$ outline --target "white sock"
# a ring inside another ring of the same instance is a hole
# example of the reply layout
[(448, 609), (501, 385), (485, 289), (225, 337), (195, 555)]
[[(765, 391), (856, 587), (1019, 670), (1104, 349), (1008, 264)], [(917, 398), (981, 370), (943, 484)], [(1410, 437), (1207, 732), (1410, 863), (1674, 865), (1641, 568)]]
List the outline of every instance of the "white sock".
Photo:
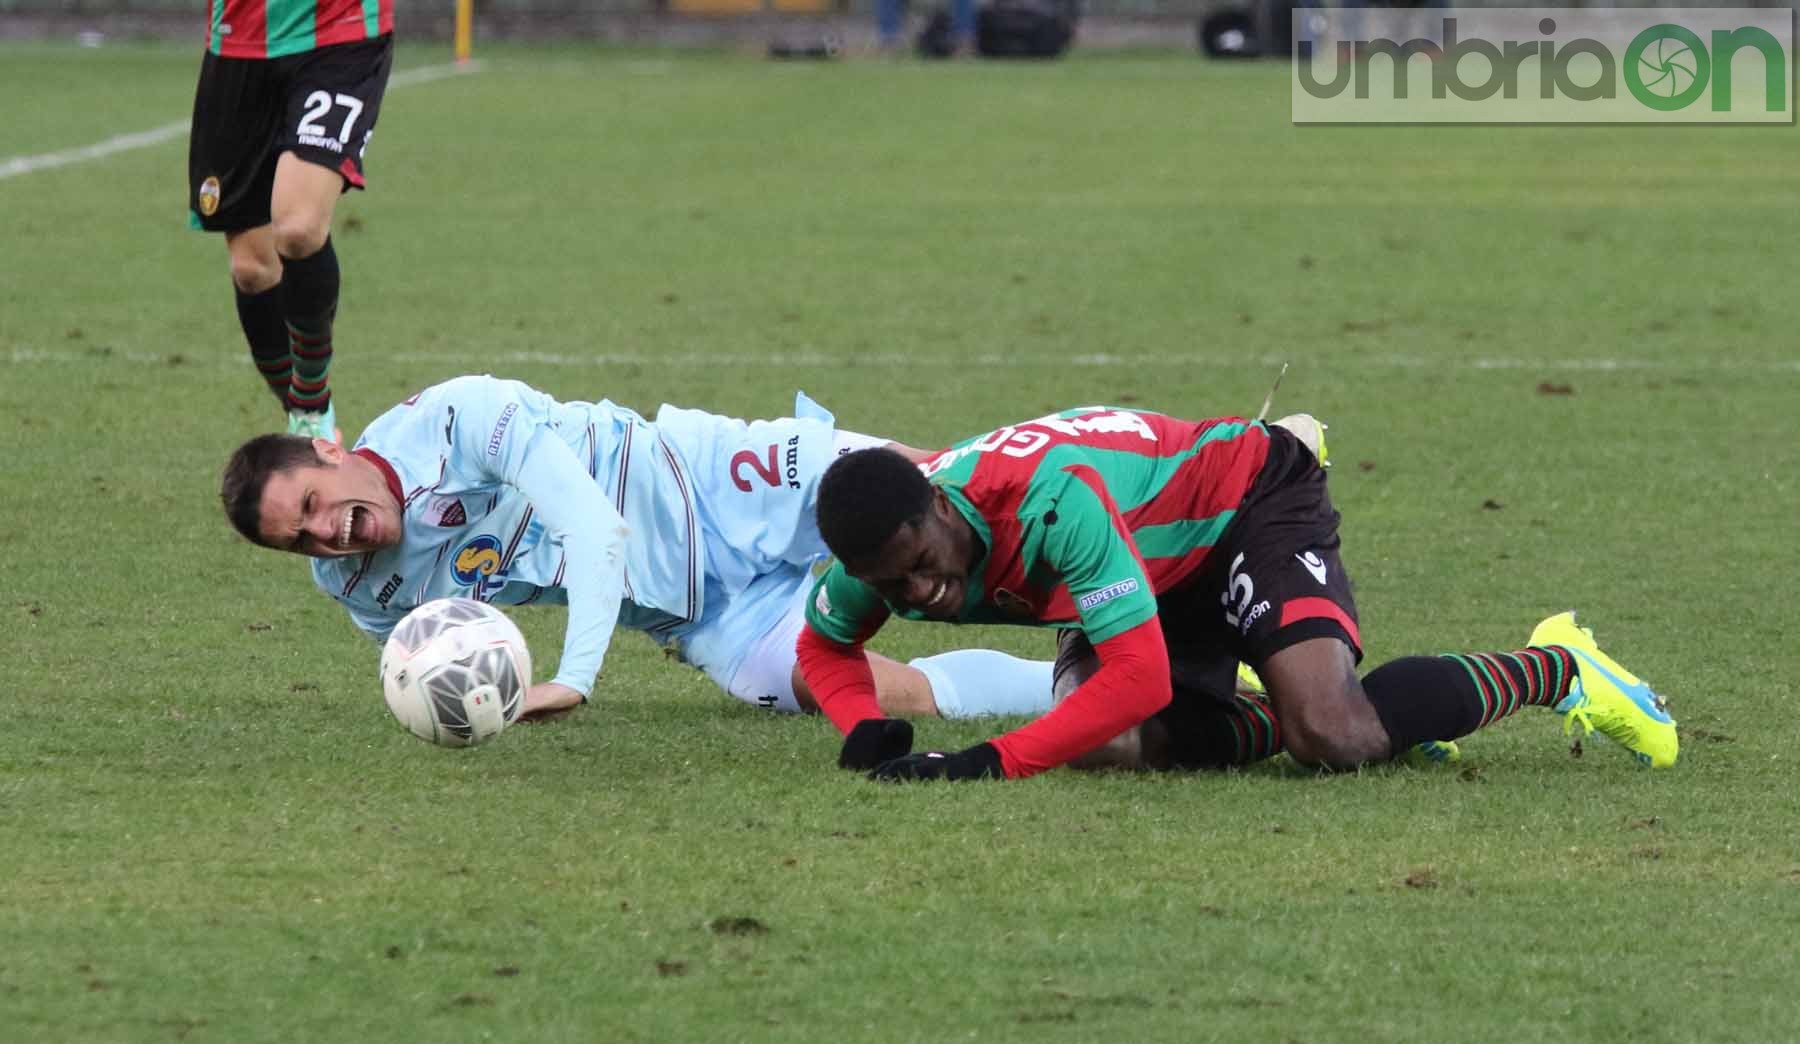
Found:
[(940, 715), (947, 720), (993, 715), (1040, 715), (1051, 709), (1053, 663), (1049, 661), (1028, 661), (997, 651), (974, 649), (953, 651), (910, 661), (909, 665), (923, 672), (929, 680)]

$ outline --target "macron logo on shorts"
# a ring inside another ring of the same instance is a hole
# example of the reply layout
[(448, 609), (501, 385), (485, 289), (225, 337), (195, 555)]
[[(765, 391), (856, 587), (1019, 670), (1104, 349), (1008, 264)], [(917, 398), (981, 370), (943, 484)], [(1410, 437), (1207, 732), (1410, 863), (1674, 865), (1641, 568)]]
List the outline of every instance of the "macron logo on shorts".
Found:
[(517, 409), (517, 403), (509, 403), (504, 409), (486, 446), (486, 453), (490, 456), (497, 456), (506, 430)]
[(1114, 599), (1137, 591), (1141, 585), (1136, 578), (1129, 578), (1082, 596), (1077, 602), (1079, 610), (1085, 612)]

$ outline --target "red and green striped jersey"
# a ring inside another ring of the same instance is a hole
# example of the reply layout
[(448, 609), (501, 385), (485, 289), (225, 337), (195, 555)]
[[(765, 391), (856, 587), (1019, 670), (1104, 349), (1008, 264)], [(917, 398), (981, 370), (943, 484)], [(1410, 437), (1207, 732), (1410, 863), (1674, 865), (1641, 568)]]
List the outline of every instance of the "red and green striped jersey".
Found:
[(221, 57), (263, 59), (302, 53), (321, 47), (373, 38), (393, 31), (393, 0), (211, 0), (208, 49)]
[[(1170, 590), (1203, 567), (1268, 456), (1268, 429), (1261, 423), (1232, 418), (1188, 421), (1151, 413), (1105, 407), (1084, 407), (1005, 427), (949, 448), (920, 466), (978, 534), (987, 552), (972, 572), (958, 622), (1078, 626), (1095, 645), (1155, 617), (1157, 595)], [(835, 563), (818, 579), (806, 618), (813, 631), (842, 645), (860, 644), (894, 611), (875, 592)]]

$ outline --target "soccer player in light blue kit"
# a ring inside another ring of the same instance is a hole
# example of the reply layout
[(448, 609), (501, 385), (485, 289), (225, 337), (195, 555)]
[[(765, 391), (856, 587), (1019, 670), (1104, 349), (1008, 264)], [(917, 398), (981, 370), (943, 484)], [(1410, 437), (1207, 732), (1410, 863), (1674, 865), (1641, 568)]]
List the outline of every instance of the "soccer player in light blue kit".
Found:
[[(346, 607), (357, 626), (380, 643), (409, 610), (431, 599), (456, 595), (504, 605), (567, 604), (568, 621), (557, 674), (527, 691), (525, 714), (547, 714), (587, 700), (616, 627), (644, 631), (741, 701), (781, 711), (816, 709), (795, 668), (795, 649), (814, 563), (827, 553), (814, 521), (817, 481), (836, 455), (885, 444), (923, 459), (925, 453), (835, 427), (833, 415), (800, 393), (793, 418), (748, 422), (664, 404), (653, 421), (606, 401), (563, 403), (518, 381), (468, 375), (429, 388), (376, 418), (348, 452), (328, 439), (269, 434), (246, 441), (227, 463), (220, 490), (226, 512), (238, 532), (259, 545), (311, 556), (315, 584)], [(1050, 707), (1051, 665), (984, 650), (962, 650), (901, 664), (875, 658), (878, 699), (894, 715), (961, 717), (1000, 713), (1040, 714)]]

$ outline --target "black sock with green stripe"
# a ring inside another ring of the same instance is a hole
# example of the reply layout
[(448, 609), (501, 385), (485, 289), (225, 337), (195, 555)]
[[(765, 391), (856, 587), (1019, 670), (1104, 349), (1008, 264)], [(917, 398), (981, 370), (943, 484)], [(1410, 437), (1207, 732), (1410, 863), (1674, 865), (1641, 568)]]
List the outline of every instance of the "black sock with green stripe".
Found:
[(323, 412), (330, 403), (329, 372), (332, 355), (332, 326), (339, 296), (340, 272), (333, 245), (328, 237), (323, 247), (311, 256), (300, 259), (283, 259), (283, 277), (280, 286), (282, 307), (293, 368), (287, 402), (289, 409)]
[(288, 331), (283, 317), (278, 286), (257, 294), (248, 294), (234, 285), (238, 317), (256, 367), (272, 393), (285, 407), (289, 390), (292, 366)]
[(1435, 657), (1407, 657), (1386, 663), (1363, 678), (1362, 684), (1397, 753), (1425, 741), (1458, 739), (1526, 705), (1552, 706), (1566, 695), (1576, 676), (1573, 654), (1556, 645), (1506, 653), (1449, 654)]
[(1175, 767), (1190, 769), (1215, 768), (1249, 764), (1272, 757), (1282, 749), (1281, 733), (1272, 709), (1262, 700), (1238, 694), (1231, 705), (1219, 704), (1184, 708), (1179, 719), (1179, 736), (1172, 737), (1170, 756)]

